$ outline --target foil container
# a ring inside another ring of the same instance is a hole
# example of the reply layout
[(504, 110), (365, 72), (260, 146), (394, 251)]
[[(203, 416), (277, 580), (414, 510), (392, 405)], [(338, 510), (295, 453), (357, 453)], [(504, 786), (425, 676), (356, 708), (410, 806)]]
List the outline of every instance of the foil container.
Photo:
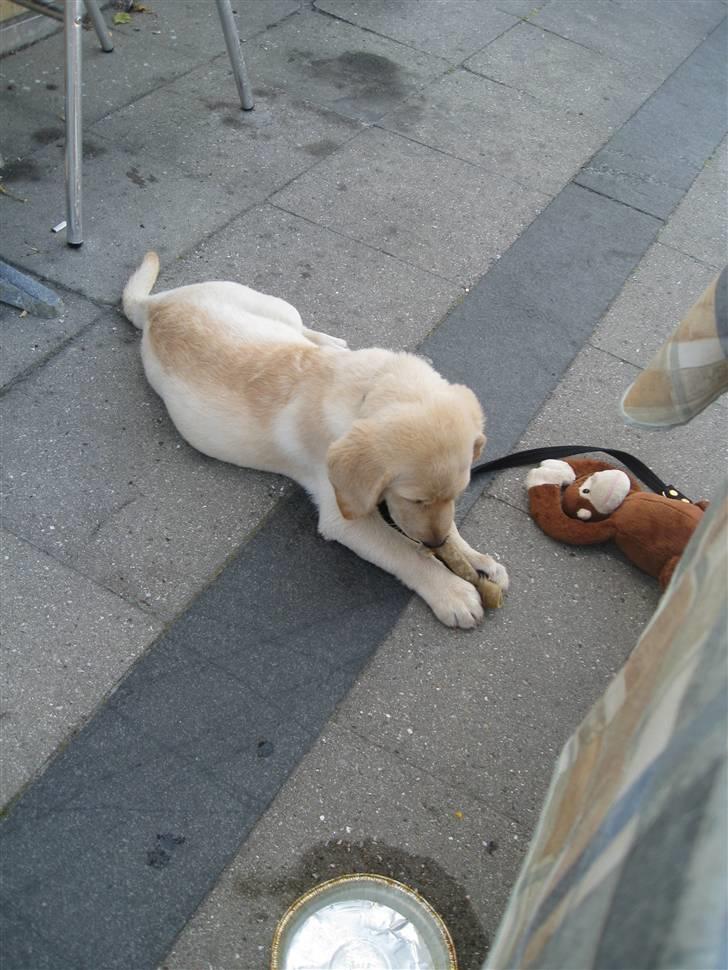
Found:
[(272, 945), (271, 970), (457, 970), (457, 960), (451, 937), (442, 919), (423, 897), (405, 885), (383, 876), (366, 874), (350, 874), (325, 882), (302, 896), (290, 907), (277, 926)]

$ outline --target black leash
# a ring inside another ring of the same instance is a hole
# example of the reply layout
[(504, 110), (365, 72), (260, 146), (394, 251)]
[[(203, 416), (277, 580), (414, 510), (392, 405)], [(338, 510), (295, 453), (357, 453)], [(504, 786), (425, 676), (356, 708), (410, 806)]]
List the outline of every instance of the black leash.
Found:
[(502, 469), (540, 463), (544, 459), (564, 458), (584, 453), (601, 452), (616, 458), (638, 478), (653, 491), (662, 496), (690, 503), (688, 498), (672, 485), (667, 485), (644, 463), (629, 453), (621, 450), (601, 447), (578, 445), (563, 445), (529, 449), (477, 464), (472, 467), (471, 475), (497, 471)]

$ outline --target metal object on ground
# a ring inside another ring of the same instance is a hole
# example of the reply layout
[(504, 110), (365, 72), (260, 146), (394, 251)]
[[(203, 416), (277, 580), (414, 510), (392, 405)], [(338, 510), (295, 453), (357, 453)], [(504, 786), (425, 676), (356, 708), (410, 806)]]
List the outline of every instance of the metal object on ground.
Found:
[(70, 246), (80, 246), (83, 242), (82, 219), (81, 177), (82, 155), (82, 102), (81, 95), (82, 73), (81, 30), (83, 12), (80, 0), (67, 0), (64, 8), (65, 44), (65, 161), (66, 183), (67, 241)]
[(63, 311), (63, 303), (55, 293), (26, 274), (22, 273), (0, 259), (0, 302), (13, 306), (39, 317), (50, 318), (59, 316)]
[(457, 970), (457, 959), (452, 939), (442, 919), (426, 900), (409, 887), (386, 877), (372, 874), (350, 874), (323, 883), (302, 896), (290, 907), (277, 926), (272, 945), (271, 970), (403, 970)]
[(235, 21), (230, 0), (216, 0), (218, 12), (230, 61), (243, 110), (248, 111), (254, 109), (254, 99), (244, 59), (241, 50), (239, 34)]

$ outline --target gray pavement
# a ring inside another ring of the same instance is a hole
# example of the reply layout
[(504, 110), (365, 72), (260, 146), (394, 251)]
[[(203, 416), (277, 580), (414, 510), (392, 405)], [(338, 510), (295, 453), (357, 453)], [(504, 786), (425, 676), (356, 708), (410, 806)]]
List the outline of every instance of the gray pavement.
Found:
[(1, 791), (11, 875), (3, 891), (5, 964), (9, 970), (76, 967), (253, 968), (266, 966), (275, 921), (298, 894), (333, 874), (381, 870), (420, 889), (447, 919), (465, 969), (481, 964), (523, 857), (560, 747), (623, 662), (656, 605), (659, 589), (611, 549), (570, 549), (550, 541), (528, 520), (522, 469), (477, 484), (464, 504), (463, 535), (507, 563), (514, 585), (506, 605), (470, 634), (447, 631), (388, 578), (317, 539), (308, 504), (286, 480), (211, 462), (182, 443), (142, 375), (136, 333), (117, 310), (122, 284), (148, 247), (162, 255), (161, 287), (210, 278), (232, 278), (290, 300), (311, 324), (362, 346), (422, 349), (444, 373), (473, 384), (489, 414), (489, 458), (515, 447), (588, 440), (632, 451), (694, 498), (709, 496), (726, 470), (725, 398), (685, 428), (658, 434), (625, 428), (616, 411), (621, 394), (726, 260), (725, 3), (721, 0), (493, 0), (316, 0), (246, 0), (237, 11), (258, 106), (241, 114), (213, 5), (205, 0), (148, 0), (128, 25), (115, 28), (116, 52), (105, 56), (85, 33), (86, 243), (75, 252), (49, 230), (63, 215), (62, 42), (57, 34), (0, 61), (3, 258), (50, 283), (64, 300), (64, 316), (49, 322), (0, 306), (3, 411)]

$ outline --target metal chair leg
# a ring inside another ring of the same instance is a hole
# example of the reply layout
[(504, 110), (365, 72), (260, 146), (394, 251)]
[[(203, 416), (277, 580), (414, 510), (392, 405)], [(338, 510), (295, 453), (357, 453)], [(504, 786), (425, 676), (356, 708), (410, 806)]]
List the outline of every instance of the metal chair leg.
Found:
[(66, 129), (65, 150), (66, 205), (67, 215), (67, 243), (72, 246), (79, 246), (83, 243), (82, 222), (82, 190), (81, 175), (82, 153), (82, 116), (81, 93), (82, 58), (81, 38), (82, 24), (82, 0), (66, 0), (64, 8), (65, 58), (65, 125)]
[(230, 0), (216, 0), (219, 15), (231, 64), (243, 110), (252, 110), (254, 106), (254, 100), (252, 91), (240, 45), (239, 36), (235, 22)]
[(98, 5), (97, 0), (84, 0), (86, 9), (92, 21), (96, 33), (102, 48), (103, 52), (112, 52), (114, 48), (111, 37)]

